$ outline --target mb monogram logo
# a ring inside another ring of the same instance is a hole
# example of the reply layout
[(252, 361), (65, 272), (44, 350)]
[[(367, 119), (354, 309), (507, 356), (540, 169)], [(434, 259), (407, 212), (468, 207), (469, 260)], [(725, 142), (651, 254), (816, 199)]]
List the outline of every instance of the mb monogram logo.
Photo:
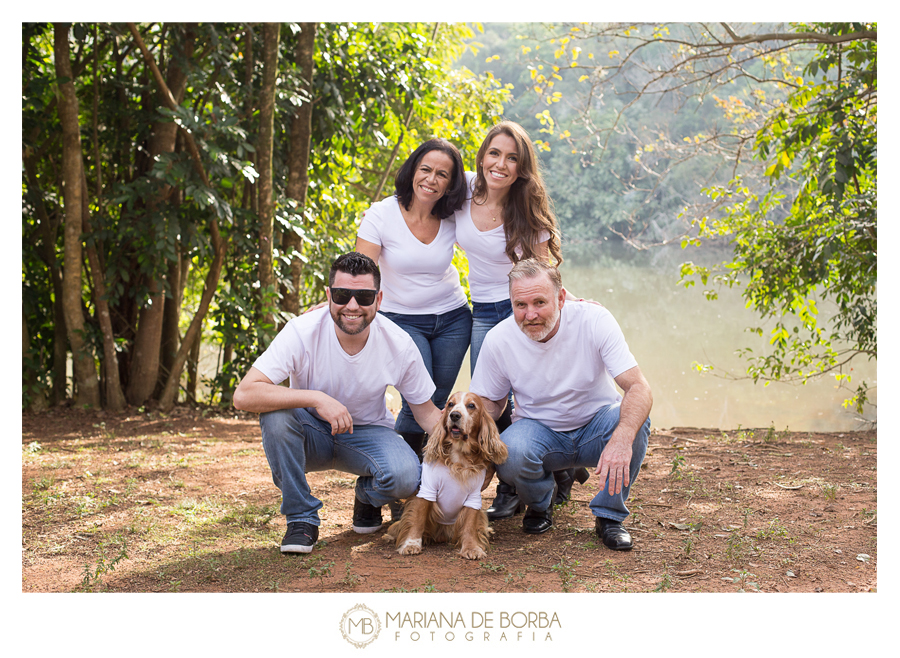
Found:
[(363, 648), (375, 640), (381, 630), (381, 621), (376, 613), (363, 604), (357, 604), (343, 615), (340, 625), (341, 632), (345, 640), (359, 648)]

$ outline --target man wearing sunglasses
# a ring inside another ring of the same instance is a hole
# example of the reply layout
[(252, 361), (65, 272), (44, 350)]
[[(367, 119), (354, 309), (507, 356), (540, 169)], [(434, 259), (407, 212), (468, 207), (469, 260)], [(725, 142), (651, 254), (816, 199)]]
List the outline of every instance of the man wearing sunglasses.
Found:
[[(239, 384), (234, 394), (235, 408), (260, 413), (262, 441), (275, 483), (282, 491), (282, 511), (289, 526), (280, 546), (283, 553), (310, 553), (318, 538), (320, 500), (313, 496), (306, 478), (308, 472), (335, 469), (358, 475), (352, 527), (358, 533), (373, 533), (382, 527), (381, 505), (416, 494), (421, 469), (417, 455), (393, 429), (394, 419), (385, 402), (386, 387), (393, 386), (404, 396), (420, 426), (431, 428), (440, 420), (440, 411), (431, 401), (435, 388), (419, 352), (409, 335), (377, 312), (381, 301), (380, 272), (375, 261), (364, 255), (353, 251), (336, 259), (329, 273), (328, 306), (294, 318), (280, 332)], [(279, 385), (289, 379), (289, 388)]]

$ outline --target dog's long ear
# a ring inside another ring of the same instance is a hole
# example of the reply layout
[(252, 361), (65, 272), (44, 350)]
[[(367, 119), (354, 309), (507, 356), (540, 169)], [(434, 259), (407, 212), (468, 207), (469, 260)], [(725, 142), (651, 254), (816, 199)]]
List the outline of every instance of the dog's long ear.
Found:
[(505, 462), (508, 457), (508, 450), (506, 445), (502, 442), (495, 422), (486, 411), (482, 409), (481, 427), (479, 435), (479, 441), (485, 452), (486, 457), (494, 464), (501, 464)]
[(430, 463), (443, 461), (443, 446), (447, 438), (446, 419), (448, 412), (446, 406), (442, 413), (440, 421), (436, 424), (428, 438), (424, 453), (424, 460)]

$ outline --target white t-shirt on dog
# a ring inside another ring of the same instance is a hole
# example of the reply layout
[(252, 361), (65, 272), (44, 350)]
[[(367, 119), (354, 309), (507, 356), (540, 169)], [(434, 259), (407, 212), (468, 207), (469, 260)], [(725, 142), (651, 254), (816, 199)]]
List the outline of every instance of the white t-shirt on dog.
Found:
[[(321, 391), (342, 403), (351, 415), (354, 425), (378, 425), (393, 428), (396, 421), (385, 403), (386, 386), (394, 386), (411, 404), (421, 404), (430, 399), (436, 388), (428, 373), (419, 350), (406, 332), (381, 314), (377, 314), (369, 326), (370, 332), (365, 347), (356, 355), (348, 355), (339, 344), (333, 319), (327, 306), (294, 318), (281, 330), (266, 350), (253, 365), (274, 383), (279, 384), (289, 378), (292, 389)], [(314, 409), (308, 410), (318, 418)]]
[(464, 484), (454, 477), (447, 466), (439, 462), (424, 462), (422, 466), (421, 484), (417, 497), (437, 503), (443, 517), (441, 523), (445, 525), (450, 525), (454, 524), (463, 507), (467, 507), (478, 510), (482, 508), (481, 488), (486, 472), (483, 468)]
[(424, 244), (413, 235), (403, 218), (397, 196), (392, 196), (375, 203), (364, 214), (356, 237), (381, 246), (379, 261), (382, 277), (383, 302), (380, 311), (417, 315), (447, 313), (468, 303), (460, 282), (458, 272), (452, 264), (456, 234), (453, 217), (441, 221), (437, 236), (428, 244)]
[(471, 382), (470, 391), (492, 400), (505, 399), (510, 388), (515, 396), (513, 422), (525, 418), (533, 419), (556, 431), (566, 431), (582, 427), (588, 423), (601, 408), (622, 401), (613, 378), (638, 365), (630, 351), (618, 324), (606, 308), (590, 303), (565, 303), (561, 311), (559, 331), (546, 343), (537, 342), (525, 335), (516, 323), (514, 315), (502, 321), (489, 331), (484, 341)]

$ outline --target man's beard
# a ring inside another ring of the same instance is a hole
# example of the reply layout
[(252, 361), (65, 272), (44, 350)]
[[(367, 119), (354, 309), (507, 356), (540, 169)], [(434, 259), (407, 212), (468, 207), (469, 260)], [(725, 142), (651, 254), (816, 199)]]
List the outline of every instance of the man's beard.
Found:
[(548, 319), (546, 323), (526, 325), (524, 321), (517, 323), (519, 327), (527, 337), (537, 342), (544, 340), (554, 329), (560, 317), (560, 310), (557, 305), (553, 316)]
[(345, 323), (343, 317), (343, 311), (337, 313), (332, 306), (330, 309), (330, 313), (334, 322), (340, 330), (349, 335), (356, 335), (363, 332), (371, 323), (375, 316), (367, 317), (365, 313), (360, 312), (360, 321), (356, 326), (348, 327)]

